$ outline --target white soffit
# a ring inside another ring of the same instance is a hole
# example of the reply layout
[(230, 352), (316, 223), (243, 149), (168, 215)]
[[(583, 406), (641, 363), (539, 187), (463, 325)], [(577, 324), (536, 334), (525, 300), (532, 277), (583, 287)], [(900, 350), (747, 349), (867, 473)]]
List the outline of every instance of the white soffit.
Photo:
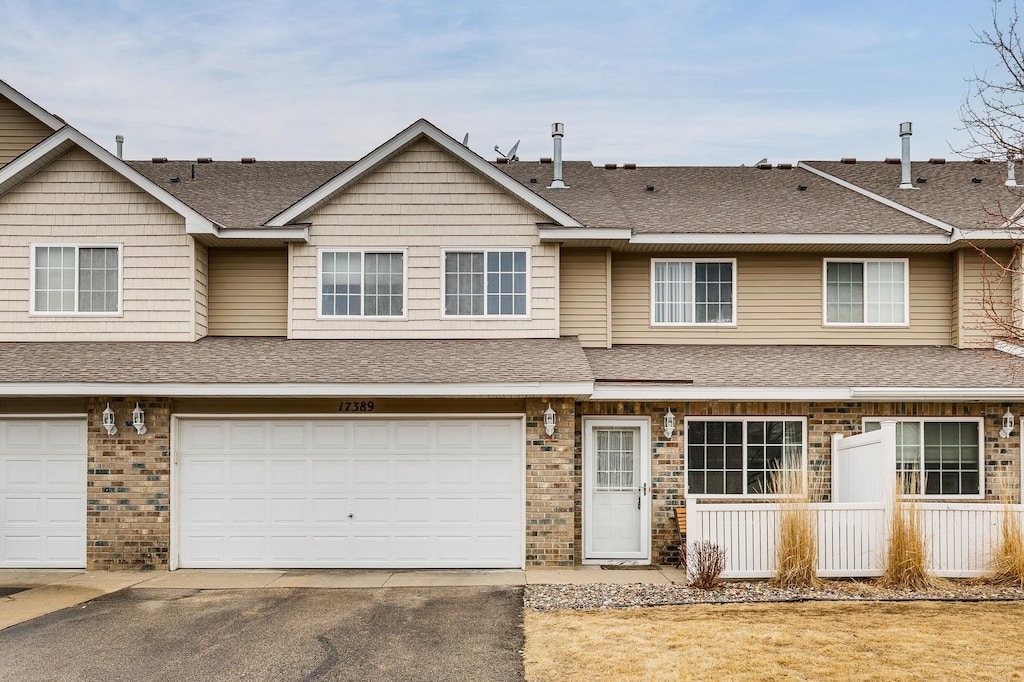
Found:
[(264, 224), (271, 227), (281, 227), (298, 220), (324, 203), (339, 192), (356, 183), (386, 161), (422, 136), (430, 140), (483, 175), (530, 207), (562, 226), (581, 227), (580, 223), (566, 213), (493, 166), (483, 158), (424, 119), (420, 119), (311, 193), (269, 220)]

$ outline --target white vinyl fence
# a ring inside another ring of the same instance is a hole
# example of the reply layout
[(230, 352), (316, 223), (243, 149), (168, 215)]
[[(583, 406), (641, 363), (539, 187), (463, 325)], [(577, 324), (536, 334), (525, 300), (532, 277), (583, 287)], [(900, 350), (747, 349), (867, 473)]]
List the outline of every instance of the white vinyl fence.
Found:
[[(725, 578), (755, 578), (772, 577), (775, 569), (780, 505), (775, 503), (733, 504), (701, 503), (692, 501), (687, 504), (688, 545), (705, 540), (720, 545), (726, 552)], [(993, 504), (955, 504), (918, 502), (932, 570), (937, 575), (948, 577), (978, 577), (986, 572), (992, 549), (999, 536), (1004, 509), (1009, 509), (1024, 524), (1024, 506)], [(823, 577), (865, 577), (882, 575), (890, 516), (886, 505), (879, 503), (820, 503), (809, 505), (817, 520), (818, 574)]]

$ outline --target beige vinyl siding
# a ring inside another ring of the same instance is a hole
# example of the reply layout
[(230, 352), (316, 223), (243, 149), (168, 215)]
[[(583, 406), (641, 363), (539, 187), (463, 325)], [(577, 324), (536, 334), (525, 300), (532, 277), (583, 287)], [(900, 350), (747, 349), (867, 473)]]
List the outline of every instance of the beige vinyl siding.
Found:
[(580, 249), (562, 248), (560, 262), (560, 333), (564, 336), (578, 336), (581, 345), (591, 347), (605, 347), (609, 345), (608, 332), (608, 270), (607, 265), (608, 253), (607, 249)]
[(288, 291), (287, 270), (287, 249), (233, 249), (218, 248), (209, 250), (209, 335), (214, 336), (286, 336)]
[(53, 133), (51, 129), (6, 98), (0, 96), (0, 168)]
[[(75, 148), (0, 198), (0, 341), (168, 340), (189, 342), (195, 338), (193, 239), (185, 233), (184, 219), (81, 150)], [(30, 245), (34, 243), (120, 244), (122, 248), (122, 314), (118, 316), (30, 316)]]
[[(737, 297), (737, 325), (716, 327), (671, 327), (650, 325), (650, 254), (614, 253), (612, 267), (612, 340), (614, 344), (639, 343), (808, 344), (951, 344), (951, 258), (949, 254), (911, 256), (909, 260), (910, 298), (910, 325), (906, 327), (827, 327), (823, 325), (822, 282), (823, 256), (810, 254), (719, 254), (723, 259), (736, 257)], [(689, 257), (686, 253), (674, 256), (659, 253), (658, 257)], [(701, 253), (701, 258), (715, 258)]]
[(961, 347), (961, 337), (960, 332), (962, 303), (960, 299), (962, 289), (963, 269), (962, 262), (963, 256), (962, 251), (958, 251), (952, 258), (952, 274), (951, 281), (952, 285), (951, 298), (951, 345)]
[(999, 264), (1009, 265), (1012, 253), (1007, 249), (990, 249), (986, 251), (996, 263), (971, 248), (958, 252), (961, 273), (959, 346), (965, 348), (992, 348), (995, 339), (1008, 335), (999, 327), (999, 322), (1012, 324), (1012, 274), (1001, 268)]
[[(290, 267), (291, 285), (291, 337), (296, 338), (459, 338), (554, 337), (558, 335), (557, 296), (558, 244), (540, 244), (536, 223), (544, 219), (428, 140), (420, 140), (356, 185), (333, 199), (310, 216), (310, 243), (292, 245)], [(406, 250), (406, 319), (318, 319), (318, 249), (402, 249)], [(501, 248), (529, 250), (530, 257), (530, 316), (516, 319), (442, 318), (442, 248), (474, 250)]]
[(194, 254), (195, 262), (195, 322), (196, 330), (195, 335), (197, 339), (206, 336), (208, 332), (208, 286), (209, 278), (208, 247), (196, 241)]

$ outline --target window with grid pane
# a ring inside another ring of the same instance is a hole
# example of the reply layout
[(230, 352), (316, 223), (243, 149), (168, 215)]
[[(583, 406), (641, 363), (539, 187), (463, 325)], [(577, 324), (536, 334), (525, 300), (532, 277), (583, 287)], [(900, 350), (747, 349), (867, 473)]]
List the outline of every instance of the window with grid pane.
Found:
[(595, 489), (604, 492), (630, 491), (634, 486), (635, 459), (635, 431), (630, 429), (596, 429), (597, 453)]
[(117, 313), (120, 309), (120, 291), (119, 248), (68, 245), (34, 247), (33, 298), (33, 311), (43, 313)]
[[(896, 425), (897, 455), (897, 467), (899, 471), (916, 474), (919, 478), (915, 485), (910, 480), (906, 481), (908, 492), (913, 492), (911, 486), (923, 491), (925, 495), (946, 496), (979, 495), (981, 491), (982, 452), (978, 421), (957, 421), (897, 420)], [(880, 421), (865, 421), (865, 432), (881, 429)]]
[(803, 435), (803, 422), (799, 420), (744, 419), (740, 420), (687, 420), (687, 477), (689, 494), (722, 496), (761, 495), (772, 494), (773, 476), (791, 471), (803, 472), (805, 465), (805, 447)]
[(857, 261), (825, 261), (825, 308), (826, 322), (832, 324), (906, 324), (907, 268), (906, 260), (883, 260)]
[(527, 253), (523, 251), (452, 251), (445, 253), (444, 263), (445, 293), (445, 314), (452, 316), (525, 316), (527, 312)]
[(652, 259), (652, 319), (655, 324), (730, 324), (734, 322), (733, 300), (734, 296), (734, 263), (730, 261), (715, 261)]
[(321, 316), (334, 316), (401, 317), (404, 313), (404, 254), (399, 252), (323, 251), (321, 255)]

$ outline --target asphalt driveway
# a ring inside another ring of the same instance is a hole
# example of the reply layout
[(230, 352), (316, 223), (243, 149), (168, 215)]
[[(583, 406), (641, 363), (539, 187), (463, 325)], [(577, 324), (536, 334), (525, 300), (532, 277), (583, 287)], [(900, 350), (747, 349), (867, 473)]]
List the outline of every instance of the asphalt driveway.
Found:
[(0, 680), (99, 680), (103, 681), (184, 680), (466, 680), (523, 681), (522, 587), (462, 587), (358, 589), (328, 589), (288, 588), (243, 590), (127, 589), (72, 608), (59, 611), (0, 631)]

